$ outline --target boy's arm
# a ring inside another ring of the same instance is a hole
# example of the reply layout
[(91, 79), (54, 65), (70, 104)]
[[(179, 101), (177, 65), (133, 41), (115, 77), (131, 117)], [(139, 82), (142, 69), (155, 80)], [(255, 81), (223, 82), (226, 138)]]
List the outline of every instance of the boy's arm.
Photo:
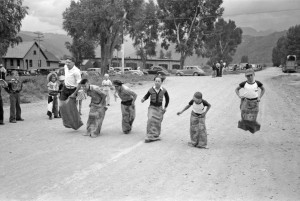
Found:
[(141, 101), (142, 103), (150, 97), (150, 92), (148, 91), (146, 95), (143, 97)]
[(206, 101), (205, 102), (206, 109), (205, 114), (210, 110), (211, 106), (211, 104)]
[(239, 93), (239, 91), (241, 88), (239, 85), (235, 90), (235, 92), (239, 98), (242, 98)]
[(183, 113), (183, 112), (191, 107), (191, 105), (187, 105), (183, 108), (184, 109), (176, 114), (179, 115)]
[(260, 86), (261, 92), (258, 98), (258, 101), (260, 101), (260, 100), (264, 94), (265, 93), (265, 89), (262, 85), (261, 88)]

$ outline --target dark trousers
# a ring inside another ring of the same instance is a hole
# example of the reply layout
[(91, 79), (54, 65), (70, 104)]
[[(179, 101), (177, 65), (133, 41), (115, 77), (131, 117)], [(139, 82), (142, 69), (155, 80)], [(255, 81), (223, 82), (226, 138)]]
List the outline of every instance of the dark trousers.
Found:
[(18, 93), (11, 93), (10, 96), (10, 116), (9, 120), (11, 121), (15, 120), (19, 120), (21, 119), (21, 115), (20, 98), (20, 94)]
[(3, 103), (2, 98), (0, 93), (0, 123), (3, 123), (4, 117)]
[(64, 86), (62, 89), (62, 91), (59, 99), (62, 101), (63, 101), (67, 100), (69, 96), (73, 94), (75, 92), (76, 88), (72, 89), (69, 89)]
[(48, 95), (48, 103), (49, 105), (52, 101), (52, 108), (50, 112), (48, 109), (47, 114), (49, 117), (52, 117), (52, 112), (54, 116), (54, 117), (58, 117), (58, 100), (57, 96), (54, 96)]

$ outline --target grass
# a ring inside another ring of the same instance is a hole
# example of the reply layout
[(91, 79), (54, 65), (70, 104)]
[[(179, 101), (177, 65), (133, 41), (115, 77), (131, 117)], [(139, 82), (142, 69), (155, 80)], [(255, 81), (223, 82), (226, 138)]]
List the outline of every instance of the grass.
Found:
[[(22, 104), (37, 102), (42, 100), (46, 100), (48, 91), (47, 88), (47, 76), (40, 75), (38, 76), (24, 76), (20, 77), (20, 79), (23, 83), (23, 88), (20, 94), (21, 95), (20, 99)], [(110, 79), (112, 81), (116, 79), (120, 80), (125, 83), (142, 85), (144, 81), (153, 81), (154, 75), (146, 75), (142, 76), (125, 74), (126, 75), (119, 75), (111, 76)], [(103, 80), (103, 76), (96, 75), (96, 74), (91, 73), (87, 75), (87, 79), (89, 79), (90, 83), (96, 85), (101, 86), (101, 84)], [(1, 89), (2, 93), (3, 104), (5, 105), (9, 105), (9, 95), (3, 88), (2, 91)], [(11, 79), (11, 77), (7, 77), (7, 81)]]

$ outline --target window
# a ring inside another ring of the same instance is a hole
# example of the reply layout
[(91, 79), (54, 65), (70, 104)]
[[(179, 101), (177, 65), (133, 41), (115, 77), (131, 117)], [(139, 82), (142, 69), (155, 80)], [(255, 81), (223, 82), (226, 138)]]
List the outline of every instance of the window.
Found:
[(161, 66), (165, 68), (166, 69), (168, 69), (168, 65), (166, 64), (159, 64), (159, 66)]
[(153, 64), (146, 63), (146, 69), (150, 69), (153, 65)]
[(33, 55), (36, 55), (36, 50), (34, 50), (33, 53)]
[(29, 67), (32, 67), (32, 60), (29, 60)]
[(127, 63), (126, 65), (127, 67), (131, 67), (133, 69), (137, 69), (137, 63)]
[(20, 67), (20, 60), (18, 58), (17, 62), (17, 66)]
[(12, 59), (10, 59), (10, 66), (14, 66), (14, 60)]
[(38, 60), (38, 67), (41, 67), (41, 60)]
[(47, 66), (50, 67), (50, 63), (51, 62), (47, 61)]
[(180, 69), (180, 65), (176, 64), (174, 64), (173, 66), (172, 64), (172, 69)]

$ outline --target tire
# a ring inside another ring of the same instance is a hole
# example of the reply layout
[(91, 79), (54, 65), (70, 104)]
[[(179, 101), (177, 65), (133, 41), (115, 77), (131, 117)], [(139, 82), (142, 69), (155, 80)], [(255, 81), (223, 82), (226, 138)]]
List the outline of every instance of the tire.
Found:
[(181, 74), (179, 73), (177, 73), (176, 76), (181, 76)]
[(195, 72), (194, 74), (193, 72), (193, 76), (199, 76), (199, 74)]

